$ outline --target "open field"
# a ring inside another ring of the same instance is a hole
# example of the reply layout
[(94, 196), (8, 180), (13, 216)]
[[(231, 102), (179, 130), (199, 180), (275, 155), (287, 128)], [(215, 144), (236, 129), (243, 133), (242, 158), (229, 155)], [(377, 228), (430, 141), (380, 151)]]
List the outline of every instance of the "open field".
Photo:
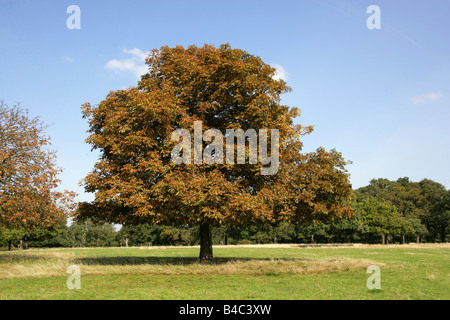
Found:
[[(337, 247), (330, 246), (318, 247), (301, 247), (294, 245), (230, 246), (214, 246), (215, 262), (200, 264), (197, 259), (199, 247), (103, 248), (61, 249), (35, 249), (24, 251), (0, 252), (0, 299), (286, 299), (450, 299), (450, 244), (423, 245), (361, 245)], [(381, 271), (381, 290), (369, 290), (365, 284), (369, 276), (365, 271), (369, 265), (378, 265)], [(70, 274), (65, 272), (70, 265), (79, 265), (81, 273), (81, 289), (68, 290), (66, 282)]]

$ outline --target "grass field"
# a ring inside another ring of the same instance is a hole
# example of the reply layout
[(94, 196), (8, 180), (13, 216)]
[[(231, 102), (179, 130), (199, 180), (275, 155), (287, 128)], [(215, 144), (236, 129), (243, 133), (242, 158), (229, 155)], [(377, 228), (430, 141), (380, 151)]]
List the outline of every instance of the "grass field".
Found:
[[(240, 246), (214, 246), (215, 262), (200, 264), (197, 259), (199, 247), (113, 248), (47, 249), (8, 252), (0, 251), (0, 299), (171, 299), (217, 299), (221, 300), (248, 299), (264, 300), (269, 299), (297, 300), (306, 299), (380, 299), (388, 300), (421, 299), (450, 300), (450, 244), (423, 245), (365, 245), (342, 247), (299, 247), (294, 245)], [(365, 271), (369, 265), (378, 265), (381, 271), (381, 290), (369, 290), (365, 284), (370, 275)], [(69, 290), (66, 283), (70, 274), (66, 272), (69, 265), (78, 265), (81, 272), (81, 288)]]

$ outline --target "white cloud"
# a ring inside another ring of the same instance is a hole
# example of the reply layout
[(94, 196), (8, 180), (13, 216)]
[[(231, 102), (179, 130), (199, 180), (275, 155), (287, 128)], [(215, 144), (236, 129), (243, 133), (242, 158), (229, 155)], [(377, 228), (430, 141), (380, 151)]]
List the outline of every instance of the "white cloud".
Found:
[(433, 92), (429, 93), (423, 94), (422, 95), (411, 98), (410, 101), (415, 104), (427, 103), (432, 102), (436, 102), (442, 100), (442, 99), (444, 96), (444, 94), (440, 92)]
[(131, 55), (131, 57), (129, 58), (119, 60), (117, 59), (112, 59), (107, 62), (105, 66), (109, 69), (117, 71), (130, 72), (138, 78), (143, 74), (147, 73), (148, 69), (147, 65), (145, 65), (145, 60), (147, 55), (141, 50), (136, 48), (130, 50), (126, 49), (122, 49), (124, 53)]
[(62, 58), (62, 59), (68, 62), (74, 62), (74, 59), (70, 57), (65, 56), (63, 57)]
[(271, 67), (274, 67), (276, 70), (276, 72), (274, 76), (272, 77), (276, 80), (282, 80), (287, 81), (287, 73), (285, 69), (280, 65), (279, 64), (275, 64)]
[(124, 52), (132, 55), (145, 62), (145, 60), (147, 56), (148, 55), (141, 50), (137, 48), (135, 48), (130, 50), (125, 49), (123, 50)]

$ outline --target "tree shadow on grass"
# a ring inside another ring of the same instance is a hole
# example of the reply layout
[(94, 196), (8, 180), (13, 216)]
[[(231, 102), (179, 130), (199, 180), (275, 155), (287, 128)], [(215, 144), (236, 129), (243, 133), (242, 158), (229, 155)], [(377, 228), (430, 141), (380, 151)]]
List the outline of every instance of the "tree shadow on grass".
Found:
[(21, 252), (17, 253), (17, 252), (10, 253), (12, 252), (8, 252), (7, 254), (1, 254), (0, 257), (0, 263), (10, 263), (27, 262), (31, 262), (45, 259), (49, 257), (47, 257), (43, 255), (29, 254), (25, 254)]
[(0, 263), (20, 263), (33, 262), (41, 260), (54, 259), (68, 259), (72, 261), (72, 263), (79, 263), (85, 265), (123, 266), (142, 265), (148, 264), (155, 265), (191, 265), (195, 264), (214, 265), (220, 265), (232, 262), (261, 261), (304, 261), (310, 259), (300, 258), (275, 258), (253, 257), (217, 257), (210, 261), (201, 261), (196, 257), (176, 257), (138, 256), (126, 256), (104, 257), (66, 257), (49, 254), (38, 254), (19, 252), (10, 252), (7, 254), (0, 254)]
[(128, 265), (143, 265), (147, 264), (158, 265), (189, 265), (196, 264), (219, 265), (237, 261), (278, 261), (280, 260), (285, 261), (304, 261), (308, 259), (283, 258), (279, 259), (267, 258), (253, 258), (237, 257), (215, 258), (211, 261), (201, 261), (197, 258), (191, 257), (150, 257), (128, 256), (123, 256), (119, 257), (85, 257), (77, 258), (76, 261), (85, 265), (119, 265), (123, 266)]

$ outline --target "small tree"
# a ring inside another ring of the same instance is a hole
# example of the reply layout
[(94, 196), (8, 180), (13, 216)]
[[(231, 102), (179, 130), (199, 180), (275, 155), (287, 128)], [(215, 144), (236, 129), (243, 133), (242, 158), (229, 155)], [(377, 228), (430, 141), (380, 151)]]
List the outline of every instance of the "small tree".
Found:
[(410, 223), (400, 215), (396, 207), (390, 203), (386, 201), (377, 200), (376, 198), (369, 198), (361, 201), (356, 204), (356, 210), (364, 226), (364, 233), (367, 237), (380, 236), (382, 239), (382, 244), (386, 244), (386, 235), (398, 235), (411, 234), (413, 233), (413, 229)]
[(412, 235), (416, 237), (416, 242), (419, 243), (420, 243), (420, 239), (427, 235), (428, 233), (428, 231), (426, 227), (421, 223), (420, 219), (416, 218), (410, 218), (408, 219), (407, 219), (411, 225), (412, 229)]
[(428, 179), (424, 179), (418, 182), (411, 182), (407, 176), (393, 181), (386, 179), (375, 179), (371, 180), (369, 185), (358, 189), (355, 193), (358, 199), (365, 199), (370, 197), (374, 197), (383, 201), (388, 201), (392, 204), (397, 207), (399, 213), (411, 223), (414, 229), (411, 235), (415, 235), (416, 237), (427, 236), (428, 240), (434, 241), (435, 229), (430, 223), (431, 211), (434, 206), (444, 197), (446, 190), (443, 185), (434, 181)]
[(46, 127), (38, 117), (30, 118), (27, 111), (17, 105), (12, 108), (0, 101), (0, 235), (7, 239), (10, 249), (12, 241), (27, 238), (39, 236), (64, 222), (71, 207), (71, 203), (74, 193), (65, 191), (55, 191), (61, 181), (56, 177), (61, 170), (56, 167), (55, 161), (56, 157), (54, 152), (48, 149), (50, 139), (44, 135)]

